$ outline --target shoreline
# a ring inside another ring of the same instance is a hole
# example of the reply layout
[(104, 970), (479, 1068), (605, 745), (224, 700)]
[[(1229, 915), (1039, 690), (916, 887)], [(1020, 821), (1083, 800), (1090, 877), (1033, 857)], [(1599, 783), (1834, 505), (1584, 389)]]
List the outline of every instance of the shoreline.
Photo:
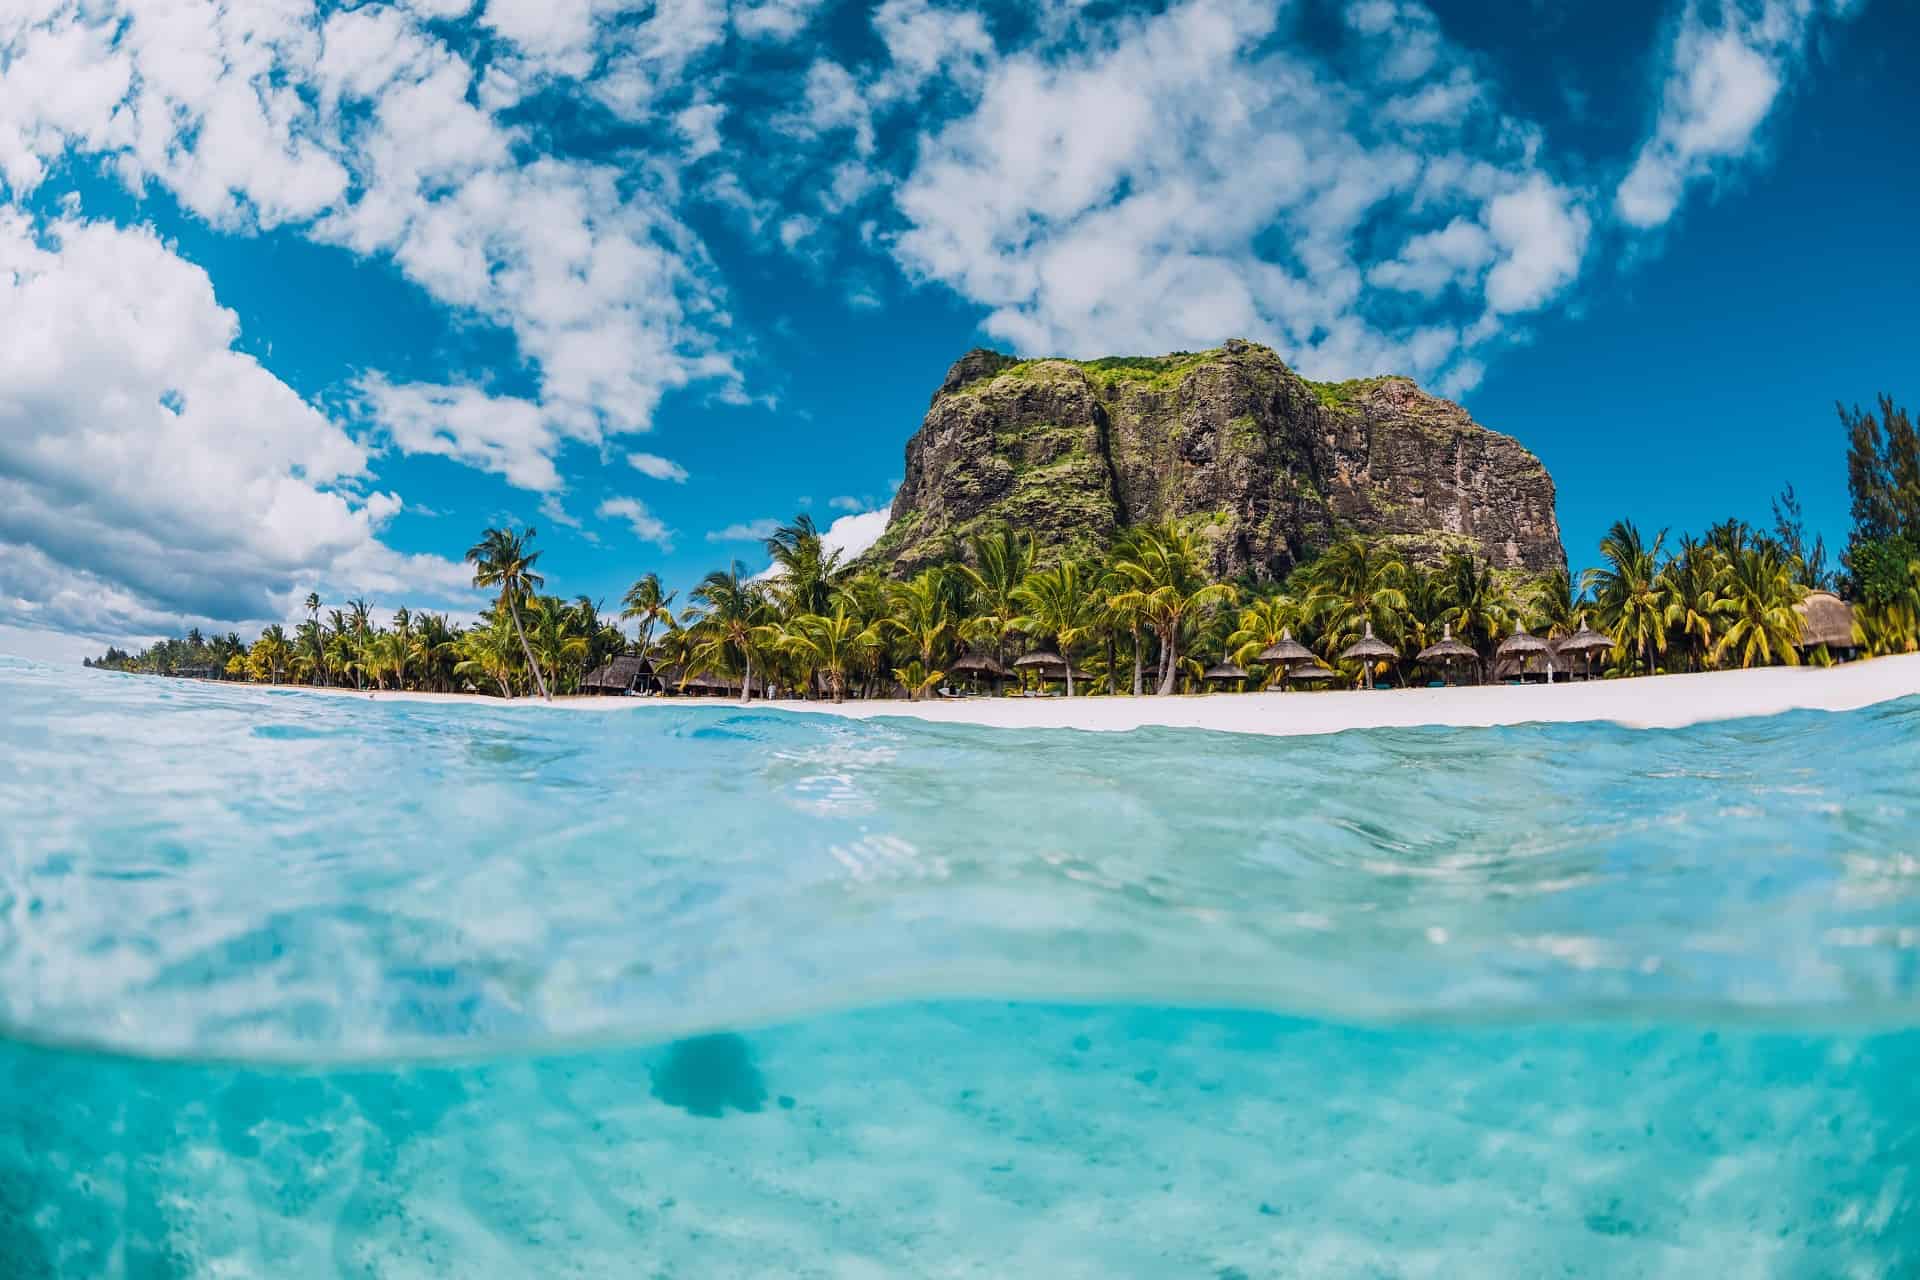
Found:
[[(1920, 653), (1858, 661), (1833, 668), (1775, 667), (1558, 684), (1367, 691), (1220, 693), (1167, 696), (928, 699), (831, 702), (755, 699), (748, 707), (852, 719), (907, 718), (936, 723), (1015, 729), (1074, 729), (1096, 732), (1123, 732), (1144, 727), (1185, 728), (1269, 736), (1318, 735), (1354, 729), (1432, 727), (1475, 728), (1540, 723), (1613, 723), (1624, 727), (1668, 729), (1803, 710), (1845, 712), (1920, 694)], [(232, 687), (387, 702), (420, 702), (556, 711), (613, 713), (684, 707), (741, 708), (736, 698), (565, 696), (546, 704), (536, 698), (505, 699), (481, 695), (367, 691), (294, 685)]]

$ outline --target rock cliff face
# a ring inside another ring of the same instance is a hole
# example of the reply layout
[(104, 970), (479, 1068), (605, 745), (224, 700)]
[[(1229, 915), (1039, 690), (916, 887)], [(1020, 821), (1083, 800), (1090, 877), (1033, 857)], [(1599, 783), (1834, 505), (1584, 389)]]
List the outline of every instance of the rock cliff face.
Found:
[(1031, 533), (1042, 547), (1096, 553), (1126, 526), (1210, 513), (1213, 571), (1276, 578), (1347, 532), (1384, 537), (1419, 559), (1436, 559), (1450, 549), (1470, 549), (1500, 568), (1530, 575), (1565, 566), (1551, 479), (1541, 462), (1518, 442), (1477, 425), (1459, 405), (1425, 394), (1406, 378), (1382, 377), (1335, 384), (1307, 383), (1266, 347), (1234, 340), (1213, 351), (1153, 358), (1021, 361), (993, 351), (974, 350), (953, 365), (907, 449), (905, 475), (885, 534), (863, 559), (899, 573), (963, 555), (969, 536), (1003, 523)]

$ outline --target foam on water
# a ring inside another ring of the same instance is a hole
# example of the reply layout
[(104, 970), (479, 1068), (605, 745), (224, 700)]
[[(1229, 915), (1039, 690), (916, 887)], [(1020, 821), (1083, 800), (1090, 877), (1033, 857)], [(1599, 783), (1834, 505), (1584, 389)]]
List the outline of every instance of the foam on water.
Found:
[(0, 1275), (691, 1275), (1436, 1276), (1461, 1274), (1890, 1276), (1920, 1270), (1920, 705), (1653, 732), (1601, 727), (1380, 731), (1284, 741), (1164, 730), (1100, 736), (830, 720), (716, 706), (599, 715), (337, 699), (0, 664), (0, 1017)]

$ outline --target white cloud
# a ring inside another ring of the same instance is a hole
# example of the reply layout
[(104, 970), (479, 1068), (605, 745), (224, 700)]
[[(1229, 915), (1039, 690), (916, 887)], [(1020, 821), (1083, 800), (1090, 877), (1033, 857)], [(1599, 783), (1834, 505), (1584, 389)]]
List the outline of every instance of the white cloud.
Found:
[(1717, 4), (1686, 0), (1670, 42), (1659, 110), (1649, 136), (1615, 194), (1615, 211), (1630, 226), (1651, 229), (1673, 217), (1688, 186), (1708, 178), (1726, 163), (1744, 158), (1758, 146), (1760, 129), (1806, 51), (1815, 23), (1826, 17), (1848, 17), (1860, 7), (1855, 0), (1750, 0)]
[(1497, 195), (1485, 206), (1487, 225), (1500, 256), (1486, 278), (1486, 300), (1491, 313), (1502, 314), (1533, 311), (1554, 297), (1578, 275), (1591, 224), (1590, 216), (1575, 203), (1571, 193), (1536, 175), (1520, 188)]
[(565, 487), (553, 460), (564, 436), (563, 423), (552, 418), (539, 404), (521, 398), (494, 396), (474, 387), (389, 383), (383, 375), (372, 374), (357, 384), (369, 416), (381, 426), (394, 446), (407, 453), (442, 456), (502, 476), (518, 488), (539, 492), (553, 492)]
[(293, 597), (313, 588), (405, 591), (430, 602), (464, 599), (470, 583), (466, 567), (437, 557), (400, 555), (379, 541), (379, 530), (401, 507), (399, 496), (373, 488), (367, 447), (236, 348), (238, 320), (218, 302), (206, 273), (175, 255), (149, 231), (64, 219), (39, 230), (22, 214), (0, 210), (0, 315), (6, 316), (9, 340), (0, 346), (0, 545), (0, 624), (110, 638), (150, 635), (182, 622), (219, 628), (287, 617)]
[(859, 513), (865, 511), (869, 504), (858, 498), (850, 496), (836, 496), (828, 500), (828, 505), (834, 509), (852, 513)]
[[(0, 22), (0, 174), (20, 192), (41, 182), (47, 166), (73, 154), (102, 156), (132, 189), (158, 183), (201, 219), (239, 231), (287, 225), (312, 238), (392, 261), (405, 275), (451, 308), (510, 330), (538, 379), (538, 425), (521, 413), (508, 441), (428, 435), (429, 451), (495, 469), (530, 487), (552, 489), (553, 457), (564, 443), (646, 430), (664, 393), (707, 380), (736, 395), (740, 376), (721, 343), (728, 324), (721, 287), (699, 241), (674, 212), (675, 178), (670, 165), (621, 166), (542, 153), (541, 138), (501, 116), (541, 82), (606, 65), (607, 81), (647, 77), (646, 109), (670, 93), (691, 154), (708, 146), (719, 121), (699, 88), (678, 79), (688, 60), (719, 43), (725, 19), (699, 0), (661, 4), (639, 24), (623, 16), (625, 0), (488, 0), (478, 14), (509, 50), (484, 77), (421, 23), (461, 7), (439, 3), (316, 12), (305, 4), (178, 3), (174, 0), (31, 0), (26, 18)], [(464, 398), (457, 376), (423, 394), (447, 410)], [(398, 429), (393, 440), (404, 449), (418, 434)]]
[(821, 0), (761, 0), (761, 3), (735, 3), (732, 14), (733, 25), (740, 34), (749, 39), (789, 40), (804, 30), (821, 4)]
[(885, 507), (877, 510), (840, 516), (822, 534), (823, 547), (831, 551), (840, 551), (845, 559), (855, 558), (873, 545), (886, 530), (891, 513)]
[[(919, 140), (916, 164), (895, 194), (906, 225), (895, 246), (912, 274), (943, 283), (989, 309), (984, 328), (1022, 352), (1082, 355), (1206, 347), (1235, 334), (1268, 340), (1310, 373), (1336, 377), (1392, 369), (1430, 377), (1467, 354), (1466, 326), (1476, 315), (1520, 313), (1546, 304), (1577, 276), (1591, 223), (1579, 196), (1537, 167), (1534, 131), (1494, 113), (1468, 58), (1448, 45), (1423, 5), (1397, 0), (1350, 9), (1354, 38), (1365, 43), (1372, 81), (1344, 84), (1282, 37), (1285, 12), (1250, 0), (1187, 0), (1161, 14), (1100, 27), (1072, 51), (1028, 50), (987, 62), (973, 109)], [(1467, 291), (1446, 313), (1409, 316), (1393, 293), (1437, 297), (1451, 283)], [(1473, 345), (1497, 339), (1498, 323), (1473, 328)]]
[(628, 464), (641, 473), (655, 479), (683, 484), (688, 478), (688, 473), (681, 465), (661, 456), (643, 452), (634, 452), (627, 455)]
[(735, 523), (718, 530), (710, 531), (705, 535), (708, 542), (759, 542), (771, 537), (781, 526), (781, 521), (774, 518), (762, 518), (755, 520)]
[(617, 497), (604, 500), (597, 509), (596, 514), (603, 519), (612, 518), (624, 520), (638, 540), (656, 545), (667, 552), (673, 548), (674, 532), (640, 500), (628, 497)]

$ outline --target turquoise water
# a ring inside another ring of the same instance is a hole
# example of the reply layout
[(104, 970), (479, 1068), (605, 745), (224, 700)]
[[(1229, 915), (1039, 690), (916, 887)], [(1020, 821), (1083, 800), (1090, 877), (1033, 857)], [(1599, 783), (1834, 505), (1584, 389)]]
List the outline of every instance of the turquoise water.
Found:
[(1920, 704), (1651, 733), (1600, 726), (1391, 731), (1279, 740), (1184, 732), (1030, 733), (656, 705), (613, 714), (327, 698), (0, 663), (0, 1276), (1436, 1276), (1900, 1276), (1920, 1271)]

